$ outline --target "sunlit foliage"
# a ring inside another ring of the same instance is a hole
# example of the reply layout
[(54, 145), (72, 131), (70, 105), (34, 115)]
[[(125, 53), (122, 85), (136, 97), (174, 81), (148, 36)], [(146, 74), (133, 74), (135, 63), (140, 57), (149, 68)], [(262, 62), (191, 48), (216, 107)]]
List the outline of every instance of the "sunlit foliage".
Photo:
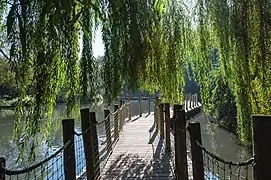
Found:
[(270, 113), (270, 106), (269, 102), (270, 96), (270, 54), (271, 16), (270, 12), (271, 2), (267, 0), (260, 1), (254, 0), (216, 0), (206, 1), (198, 0), (199, 8), (198, 13), (199, 25), (198, 35), (200, 40), (199, 52), (195, 54), (203, 53), (197, 59), (198, 61), (195, 66), (200, 77), (199, 81), (202, 88), (201, 93), (206, 103), (209, 95), (204, 90), (208, 85), (208, 67), (208, 55), (208, 51), (213, 46), (217, 47), (219, 52), (220, 64), (222, 78), (229, 85), (231, 90), (234, 95), (237, 108), (237, 127), (239, 136), (243, 142), (250, 143), (252, 139), (251, 118), (251, 114), (266, 114)]
[[(270, 112), (269, 100), (270, 88), (270, 54), (271, 2), (267, 0), (191, 0), (192, 4), (187, 0), (34, 0), (11, 0), (1, 1), (0, 12), (5, 19), (9, 48), (9, 59), (16, 73), (16, 83), (19, 90), (19, 94), (14, 135), (22, 148), (30, 143), (33, 151), (38, 144), (35, 135), (41, 132), (40, 125), (41, 116), (50, 116), (55, 104), (56, 95), (61, 91), (66, 93), (67, 113), (70, 117), (81, 95), (93, 97), (98, 93), (104, 92), (96, 90), (103, 85), (108, 102), (113, 101), (121, 92), (122, 88), (126, 86), (131, 90), (139, 89), (146, 90), (150, 92), (159, 91), (163, 99), (171, 103), (180, 103), (183, 99), (184, 77), (184, 69), (190, 61), (201, 90), (201, 95), (204, 105), (208, 104), (210, 82), (208, 78), (212, 68), (212, 55), (214, 48), (218, 48), (220, 76), (224, 83), (230, 87), (231, 92), (234, 96), (237, 108), (238, 130), (241, 139), (245, 142), (251, 142), (251, 115), (261, 113), (266, 114)], [(93, 57), (92, 46), (93, 37), (98, 26), (102, 28), (102, 37), (105, 47), (105, 51), (101, 69)], [(20, 125), (26, 102), (29, 106), (23, 135), (19, 134)], [(26, 90), (30, 90), (30, 98), (26, 101)], [(80, 50), (80, 38), (82, 38), (82, 54)], [(103, 82), (97, 82), (98, 76), (103, 78)], [(50, 133), (47, 128), (45, 134)]]

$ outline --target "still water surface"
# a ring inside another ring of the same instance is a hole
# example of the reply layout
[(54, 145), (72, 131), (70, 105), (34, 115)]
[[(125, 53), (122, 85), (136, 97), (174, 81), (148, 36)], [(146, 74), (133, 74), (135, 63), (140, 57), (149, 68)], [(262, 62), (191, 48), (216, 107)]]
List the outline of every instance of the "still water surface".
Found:
[[(210, 123), (207, 117), (203, 114), (202, 114), (192, 119), (201, 122), (201, 129), (202, 135), (203, 145), (206, 149), (223, 158), (229, 161), (237, 162), (246, 160), (252, 157), (252, 154), (244, 147), (238, 144), (235, 136), (227, 131), (218, 127), (214, 124)], [(16, 169), (20, 169), (26, 167), (30, 165), (26, 159), (19, 163), (15, 163), (18, 156), (18, 151), (15, 144), (10, 140), (12, 133), (14, 117), (14, 112), (11, 110), (5, 110), (0, 112), (0, 157), (5, 157), (7, 164), (7, 168), (15, 170)], [(50, 137), (51, 141), (50, 149), (44, 143), (37, 149), (36, 156), (37, 154), (36, 162), (43, 160), (48, 152), (49, 149), (49, 154), (53, 152), (63, 145), (62, 140), (62, 133), (61, 120), (66, 118), (65, 105), (61, 104), (58, 104), (55, 109), (53, 113), (53, 118), (51, 122), (51, 133)], [(81, 108), (90, 108), (91, 110), (96, 112), (96, 121), (101, 122), (104, 118), (104, 112), (105, 106), (101, 103), (93, 105), (89, 105), (91, 104), (81, 106)], [(136, 101), (132, 101), (132, 114), (134, 115), (138, 114), (138, 105)], [(79, 117), (75, 116), (75, 126), (77, 132), (81, 132)], [(143, 112), (148, 112), (148, 101), (142, 101), (142, 108)], [(99, 130), (100, 140), (104, 133)], [(46, 125), (47, 119), (43, 120), (43, 125)], [(108, 107), (113, 113), (113, 106)], [(153, 112), (153, 103), (151, 103), (151, 109)], [(111, 116), (111, 120), (113, 119)]]

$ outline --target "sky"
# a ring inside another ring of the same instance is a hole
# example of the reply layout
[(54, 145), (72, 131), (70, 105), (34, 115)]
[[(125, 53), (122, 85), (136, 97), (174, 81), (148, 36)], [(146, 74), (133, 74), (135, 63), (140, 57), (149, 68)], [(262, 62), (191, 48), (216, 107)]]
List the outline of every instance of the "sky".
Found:
[(94, 57), (103, 56), (104, 54), (104, 45), (102, 39), (102, 35), (101, 30), (99, 27), (98, 30), (96, 32), (93, 44), (93, 53)]

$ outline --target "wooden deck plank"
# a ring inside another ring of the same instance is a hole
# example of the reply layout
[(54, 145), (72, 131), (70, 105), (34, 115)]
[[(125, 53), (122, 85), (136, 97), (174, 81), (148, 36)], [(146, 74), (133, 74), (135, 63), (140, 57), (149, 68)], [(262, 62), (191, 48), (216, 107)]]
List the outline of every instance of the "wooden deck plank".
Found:
[[(159, 134), (155, 134), (155, 128), (152, 133), (149, 133), (149, 130), (153, 127), (154, 123), (154, 116), (152, 112), (147, 118), (145, 113), (141, 118), (134, 118), (130, 121), (126, 120), (123, 130), (120, 135), (119, 139), (111, 155), (106, 162), (106, 165), (101, 170), (101, 180), (117, 180), (121, 179), (125, 180), (127, 179), (136, 180), (151, 179), (167, 180), (174, 179), (172, 174), (173, 170), (173, 166), (174, 160), (170, 160), (168, 155), (165, 152), (164, 144), (164, 140), (159, 137)], [(193, 180), (192, 173), (192, 162), (188, 156), (188, 170), (189, 180)], [(149, 143), (150, 138), (154, 136), (156, 135), (153, 141), (150, 145)], [(171, 134), (171, 141), (173, 145), (174, 138)], [(86, 179), (85, 174), (79, 178), (82, 179)], [(174, 157), (174, 152), (172, 154)]]
[[(101, 179), (107, 180), (124, 179), (173, 179), (173, 168), (172, 164), (164, 150), (164, 140), (160, 138), (158, 134), (152, 143), (153, 144), (149, 144), (149, 140), (152, 135), (149, 130), (153, 125), (154, 121), (154, 117), (152, 114), (147, 117), (144, 116), (134, 121), (126, 121), (126, 124), (120, 136), (119, 140), (106, 164), (105, 168), (101, 170)], [(191, 176), (191, 172), (190, 170), (189, 176)]]
[(144, 114), (143, 117), (139, 118), (134, 121), (127, 121), (122, 133), (121, 134), (118, 142), (104, 169), (102, 169), (101, 175), (101, 179), (105, 180), (110, 179), (114, 180), (117, 179), (172, 179), (172, 174), (170, 170), (170, 165), (169, 160), (167, 156), (164, 152), (162, 146), (163, 141), (157, 135), (153, 144), (149, 144), (150, 135), (149, 130), (153, 125), (154, 121), (154, 116), (150, 115), (146, 118)]

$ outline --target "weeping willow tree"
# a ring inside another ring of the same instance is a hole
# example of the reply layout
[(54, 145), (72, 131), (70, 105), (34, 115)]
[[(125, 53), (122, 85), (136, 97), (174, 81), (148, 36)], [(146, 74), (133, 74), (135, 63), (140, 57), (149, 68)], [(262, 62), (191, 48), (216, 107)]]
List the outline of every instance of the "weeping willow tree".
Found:
[[(241, 138), (244, 142), (251, 142), (251, 114), (258, 113), (269, 113), (268, 95), (270, 84), (270, 16), (269, 9), (271, 5), (267, 0), (207, 0), (194, 0), (195, 7), (183, 0), (49, 0), (11, 0), (2, 2), (1, 8), (7, 10), (6, 27), (8, 41), (10, 48), (9, 58), (16, 72), (16, 82), (19, 89), (19, 99), (16, 114), (14, 137), (22, 149), (30, 144), (32, 160), (34, 156), (34, 149), (39, 145), (35, 136), (41, 132), (41, 117), (51, 116), (57, 94), (63, 90), (66, 95), (67, 111), (68, 117), (74, 111), (80, 95), (93, 97), (97, 92), (97, 76), (103, 76), (102, 84), (109, 103), (119, 96), (123, 87), (127, 86), (131, 91), (139, 88), (150, 92), (159, 91), (164, 100), (173, 103), (178, 103), (183, 100), (184, 70), (190, 60), (201, 88), (201, 94), (204, 104), (208, 104), (209, 91), (208, 74), (211, 70), (210, 66), (212, 62), (210, 56), (214, 48), (218, 48), (222, 80), (228, 83), (234, 95), (237, 107), (238, 131)], [(92, 41), (98, 26), (102, 27), (102, 37), (105, 48), (102, 71), (98, 72), (97, 63), (93, 55)], [(24, 131), (20, 133), (22, 119), (27, 111)], [(45, 134), (49, 134), (50, 121), (48, 122)], [(27, 91), (30, 91), (30, 98), (26, 101)], [(79, 47), (82, 37), (82, 54)], [(25, 112), (26, 103), (29, 106)]]
[(187, 32), (188, 32), (190, 23), (184, 13), (182, 1), (133, 1), (128, 0), (124, 1), (109, 1), (108, 6), (104, 4), (104, 10), (109, 21), (103, 25), (103, 39), (105, 43), (105, 58), (104, 77), (108, 98), (115, 98), (120, 92), (125, 82), (129, 89), (134, 89), (139, 88), (152, 92), (158, 89), (165, 100), (171, 102), (177, 102), (183, 99), (182, 94), (178, 89), (183, 88), (184, 84), (183, 70), (186, 51)]
[[(66, 93), (67, 112), (68, 116), (72, 113), (78, 102), (79, 88), (81, 83), (84, 96), (87, 90), (86, 85), (93, 82), (93, 63), (91, 42), (93, 21), (98, 17), (98, 11), (94, 11), (90, 6), (96, 7), (94, 4), (86, 0), (80, 2), (71, 0), (59, 1), (50, 0), (44, 1), (15, 0), (8, 2), (7, 29), (7, 34), (10, 45), (10, 61), (15, 65), (17, 86), (19, 90), (18, 104), (16, 108), (16, 117), (14, 135), (22, 150), (20, 155), (23, 155), (25, 147), (30, 145), (30, 157), (32, 161), (35, 156), (34, 150), (38, 145), (38, 141), (35, 137), (41, 130), (41, 117), (51, 117), (57, 94), (62, 88)], [(83, 46), (81, 62), (81, 76), (80, 76), (79, 53), (79, 32), (84, 30), (83, 41)], [(26, 104), (28, 105), (25, 121), (24, 133), (20, 133), (21, 125)], [(45, 137), (49, 137), (50, 120), (48, 122), (44, 132)], [(27, 91), (30, 91), (30, 97), (26, 102)], [(93, 92), (92, 84), (89, 92)]]
[(269, 10), (271, 6), (271, 1), (243, 0), (215, 0), (205, 1), (199, 0), (197, 13), (198, 21), (198, 25), (195, 31), (197, 42), (195, 46), (198, 55), (195, 59), (195, 69), (198, 70), (199, 83), (201, 84), (201, 94), (206, 105), (208, 102), (208, 80), (207, 78), (210, 71), (209, 66), (209, 52), (213, 47), (217, 47), (219, 51), (220, 64), (223, 80), (229, 84), (230, 88), (234, 95), (237, 108), (237, 127), (239, 136), (242, 141), (249, 144), (252, 140), (251, 121), (251, 114), (266, 114), (270, 113), (270, 106), (269, 102), (270, 96), (270, 55), (271, 15)]
[[(41, 133), (41, 118), (50, 117), (54, 107), (57, 93), (64, 91), (66, 95), (67, 116), (70, 116), (75, 109), (80, 95), (93, 97), (97, 91), (97, 76), (102, 75), (104, 80), (105, 94), (109, 103), (120, 94), (122, 87), (126, 85), (133, 90), (141, 87), (150, 91), (159, 90), (165, 99), (172, 102), (182, 100), (182, 95), (179, 91), (180, 85), (183, 86), (182, 68), (184, 64), (186, 33), (189, 23), (183, 12), (183, 7), (180, 2), (155, 0), (138, 1), (128, 0), (123, 1), (109, 0), (57, 0), (39, 0), (35, 1), (25, 0), (12, 0), (8, 1), (1, 1), (6, 12), (1, 14), (6, 15), (6, 32), (10, 48), (9, 59), (16, 73), (16, 83), (19, 90), (19, 95), (16, 110), (16, 118), (14, 132), (14, 138), (20, 147), (22, 156), (26, 147), (30, 147), (30, 161), (35, 158), (34, 149), (40, 144), (35, 135)], [(102, 26), (102, 36), (105, 47), (105, 52), (102, 72), (97, 72), (97, 64), (93, 56), (92, 47), (93, 35), (98, 26)], [(47, 121), (47, 128), (43, 129), (44, 136), (48, 138), (51, 122)], [(82, 37), (82, 52), (80, 55), (79, 41)], [(21, 120), (26, 121), (22, 132)]]

